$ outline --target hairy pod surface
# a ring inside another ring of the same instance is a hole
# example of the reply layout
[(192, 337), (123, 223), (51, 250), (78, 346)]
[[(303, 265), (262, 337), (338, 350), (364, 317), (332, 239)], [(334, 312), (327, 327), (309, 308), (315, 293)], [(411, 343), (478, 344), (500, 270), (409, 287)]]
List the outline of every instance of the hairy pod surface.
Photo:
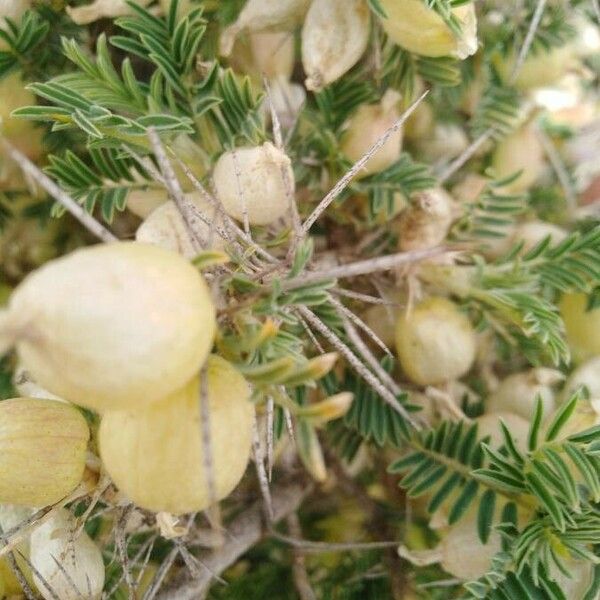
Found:
[(29, 398), (14, 398), (0, 402), (0, 502), (28, 506), (45, 506), (57, 502), (68, 495), (79, 484), (84, 470), (89, 428), (82, 414), (73, 406), (53, 400)]
[(75, 535), (78, 527), (76, 519), (66, 509), (59, 509), (52, 517), (33, 531), (30, 542), (30, 559), (34, 569), (34, 582), (45, 600), (79, 600), (96, 600), (101, 597), (105, 576), (105, 571), (101, 551), (84, 530)]
[[(211, 502), (202, 432), (205, 425), (200, 412), (201, 381), (196, 377), (184, 388), (143, 411), (131, 412), (111, 412), (104, 415), (99, 432), (101, 458), (108, 472), (121, 491), (142, 508), (179, 514), (204, 510)], [(250, 455), (254, 406), (249, 400), (250, 391), (244, 378), (228, 363), (219, 357), (211, 355), (207, 361), (206, 380), (210, 418), (210, 437), (216, 500), (223, 499), (235, 488), (244, 473)]]
[(434, 10), (429, 8), (420, 0), (380, 0), (381, 5), (388, 17), (381, 20), (382, 26), (392, 41), (409, 51), (418, 54), (431, 57), (452, 56), (463, 60), (477, 51), (477, 24), (475, 8), (472, 3), (455, 8), (452, 12), (461, 24), (462, 36), (457, 37)]
[(0, 341), (11, 335), (23, 365), (39, 385), (62, 398), (99, 411), (142, 407), (165, 396), (184, 385), (199, 369), (211, 348), (215, 331), (215, 311), (208, 288), (195, 268), (175, 253), (150, 245), (133, 242), (120, 242), (87, 247), (48, 263), (27, 277), (12, 294), (7, 313), (0, 313)]
[(215, 165), (213, 176), (217, 197), (221, 201), (226, 213), (243, 223), (245, 210), (247, 210), (248, 222), (253, 225), (267, 225), (281, 218), (289, 209), (288, 193), (293, 194), (295, 189), (294, 176), (290, 160), (287, 155), (267, 141), (262, 146), (250, 147), (241, 147), (223, 154)]
[(398, 319), (396, 326), (396, 348), (403, 371), (413, 381), (421, 385), (432, 385), (454, 380), (464, 375), (471, 367), (475, 358), (476, 346), (475, 332), (469, 320), (452, 301), (439, 297), (431, 297), (417, 304), (412, 310), (403, 312)]
[(306, 17), (302, 30), (302, 62), (307, 77), (305, 84), (308, 90), (319, 90), (338, 79), (354, 66), (365, 52), (368, 43), (370, 24), (370, 12), (365, 0), (313, 0)]

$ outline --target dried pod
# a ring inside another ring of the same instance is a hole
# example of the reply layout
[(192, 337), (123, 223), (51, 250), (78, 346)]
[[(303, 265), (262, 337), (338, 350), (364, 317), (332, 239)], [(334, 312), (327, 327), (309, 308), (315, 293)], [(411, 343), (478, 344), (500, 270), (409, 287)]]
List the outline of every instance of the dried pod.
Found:
[(491, 395), (486, 404), (486, 412), (511, 412), (529, 420), (533, 417), (538, 396), (541, 398), (545, 419), (555, 410), (555, 394), (552, 386), (564, 379), (563, 375), (559, 371), (545, 368), (535, 368), (527, 371), (513, 374), (505, 378)]
[[(399, 104), (402, 96), (394, 90), (388, 89), (379, 104), (361, 105), (350, 119), (341, 141), (341, 149), (345, 156), (354, 163), (359, 160), (400, 117)], [(386, 169), (398, 160), (401, 152), (402, 136), (402, 129), (398, 128), (387, 141), (369, 160), (357, 175), (358, 179)]]
[(428, 8), (422, 0), (380, 0), (381, 5), (387, 16), (381, 22), (384, 29), (392, 41), (411, 52), (430, 57), (452, 56), (463, 60), (476, 52), (478, 47), (477, 36), (477, 21), (474, 3), (454, 8), (452, 12), (461, 25), (461, 36), (455, 35), (441, 17), (432, 9)]
[(311, 0), (248, 0), (235, 22), (222, 32), (220, 40), (220, 51), (223, 56), (227, 56), (231, 53), (236, 37), (243, 31), (255, 32), (269, 30), (291, 30), (303, 20)]
[(60, 509), (32, 532), (30, 542), (31, 563), (34, 568), (34, 580), (38, 589), (45, 600), (82, 600), (96, 600), (101, 597), (105, 576), (105, 571), (101, 551), (85, 531), (77, 532), (78, 526), (76, 519), (66, 509)]
[(397, 321), (396, 330), (396, 348), (403, 371), (414, 382), (421, 385), (433, 385), (457, 379), (466, 373), (471, 367), (475, 358), (476, 344), (475, 332), (469, 320), (452, 301), (439, 297), (431, 297), (421, 302), (411, 310), (403, 313)]
[[(166, 511), (176, 515), (204, 510), (210, 505), (210, 492), (202, 432), (204, 424), (200, 411), (200, 396), (202, 384), (197, 376), (183, 388), (143, 411), (131, 412), (111, 412), (104, 415), (99, 432), (100, 453), (104, 465), (115, 483), (128, 498), (141, 507), (153, 511)], [(210, 439), (216, 500), (221, 500), (233, 490), (244, 473), (250, 455), (254, 406), (249, 400), (250, 391), (244, 378), (228, 363), (219, 357), (211, 355), (206, 364), (206, 385), (210, 415)]]
[(522, 253), (526, 253), (532, 249), (546, 238), (550, 237), (552, 245), (555, 245), (563, 241), (568, 235), (566, 231), (562, 228), (553, 224), (540, 221), (533, 221), (524, 223), (518, 225), (508, 239), (509, 243), (506, 249), (507, 251), (517, 243), (523, 243)]
[(500, 421), (504, 422), (508, 428), (517, 447), (526, 452), (529, 428), (529, 422), (521, 416), (512, 412), (504, 411), (486, 413), (476, 419), (478, 426), (478, 438), (482, 439), (488, 436), (490, 437), (489, 445), (494, 448), (498, 448), (505, 444), (501, 428)]
[(127, 208), (134, 214), (142, 219), (146, 219), (151, 214), (159, 207), (168, 202), (168, 193), (166, 189), (162, 188), (150, 188), (143, 190), (134, 190), (129, 193), (127, 197)]
[(0, 402), (0, 502), (29, 506), (45, 506), (57, 502), (69, 494), (80, 483), (84, 469), (89, 430), (85, 419), (75, 407), (61, 402), (31, 398), (15, 398)]
[(62, 398), (98, 410), (141, 407), (159, 399), (179, 388), (197, 372), (211, 348), (215, 330), (215, 310), (207, 287), (197, 270), (180, 256), (160, 248), (135, 242), (120, 242), (87, 247), (48, 263), (27, 277), (12, 294), (8, 310), (0, 313), (0, 348), (5, 349), (15, 343), (23, 365), (40, 385)]
[(288, 193), (293, 194), (295, 186), (291, 160), (271, 143), (267, 142), (260, 146), (238, 148), (222, 155), (215, 166), (213, 176), (217, 197), (221, 201), (226, 212), (232, 217), (243, 222), (245, 210), (247, 212), (248, 222), (253, 225), (267, 225), (281, 218), (287, 211), (289, 206)]
[(498, 179), (507, 178), (520, 172), (519, 176), (502, 189), (510, 193), (521, 193), (527, 191), (541, 176), (545, 167), (545, 156), (543, 147), (533, 125), (527, 125), (512, 133), (499, 142), (492, 157), (492, 165), (495, 175)]
[[(196, 246), (188, 229), (187, 225), (176, 204), (172, 201), (168, 201), (157, 208), (148, 216), (136, 231), (136, 241), (158, 246), (182, 255), (187, 258), (194, 258), (200, 250)], [(197, 219), (194, 226), (198, 237), (205, 245), (204, 249), (223, 249), (225, 242), (218, 234), (214, 227), (210, 227), (207, 223)], [(191, 193), (186, 195), (187, 199), (193, 202), (209, 221), (215, 220), (220, 223), (219, 215), (215, 215), (215, 209), (203, 197), (200, 193)]]
[(62, 402), (67, 402), (38, 385), (31, 376), (28, 371), (24, 368), (22, 364), (18, 364), (15, 370), (13, 378), (13, 385), (21, 397), (23, 397), (56, 400)]
[(313, 0), (306, 17), (302, 30), (302, 61), (307, 78), (305, 82), (306, 88), (310, 90), (319, 90), (338, 79), (356, 64), (366, 50), (369, 34), (370, 12), (365, 0)]
[(566, 401), (580, 388), (584, 388), (588, 397), (594, 399), (600, 400), (600, 356), (596, 356), (588, 360), (576, 369), (569, 378), (562, 393), (563, 400)]
[(264, 76), (269, 79), (273, 79), (282, 77), (288, 80), (291, 78), (294, 66), (295, 52), (294, 35), (290, 32), (260, 32), (249, 35), (249, 39), (253, 60), (253, 66), (259, 76)]
[(267, 122), (271, 117), (271, 102), (283, 130), (286, 131), (292, 128), (297, 121), (298, 116), (306, 101), (306, 90), (302, 85), (288, 81), (281, 76), (271, 82), (270, 91), (270, 99), (266, 96), (261, 107), (264, 112)]
[[(67, 13), (76, 24), (81, 25), (85, 25), (103, 18), (109, 18), (122, 16), (131, 14), (132, 10), (125, 0), (95, 0), (87, 5), (75, 7), (66, 6)], [(135, 0), (137, 4), (144, 6), (148, 5), (153, 0)]]
[(592, 357), (600, 355), (600, 308), (595, 308), (588, 310), (588, 297), (583, 293), (568, 293), (563, 295), (559, 305), (560, 312), (566, 328), (566, 336), (575, 362), (582, 362)]
[(433, 248), (445, 240), (453, 219), (453, 200), (449, 194), (441, 188), (433, 188), (417, 194), (412, 204), (401, 213), (398, 222), (399, 248), (403, 251), (419, 250)]
[(437, 123), (431, 132), (416, 142), (416, 146), (423, 157), (428, 162), (448, 161), (462, 153), (469, 145), (469, 139), (464, 129), (460, 125), (453, 124)]

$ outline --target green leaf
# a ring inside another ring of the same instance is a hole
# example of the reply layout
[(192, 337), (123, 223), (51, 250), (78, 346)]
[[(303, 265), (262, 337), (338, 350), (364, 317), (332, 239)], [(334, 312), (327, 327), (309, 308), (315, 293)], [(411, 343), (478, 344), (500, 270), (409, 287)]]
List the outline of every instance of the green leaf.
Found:
[(557, 437), (564, 426), (570, 418), (575, 410), (581, 398), (581, 394), (576, 392), (566, 403), (565, 401), (556, 413), (548, 427), (547, 432), (545, 437), (546, 441), (552, 441)]
[(489, 538), (491, 532), (496, 500), (496, 493), (492, 490), (486, 490), (483, 494), (479, 506), (477, 523), (478, 531), (478, 536), (482, 543), (486, 544)]
[(537, 447), (538, 441), (538, 437), (542, 422), (543, 414), (543, 409), (542, 400), (539, 394), (536, 396), (534, 412), (528, 435), (528, 447), (530, 451), (534, 451)]
[(448, 523), (451, 525), (458, 521), (465, 513), (474, 500), (476, 496), (479, 487), (479, 483), (475, 480), (471, 480), (465, 484), (458, 498), (451, 509), (448, 518)]

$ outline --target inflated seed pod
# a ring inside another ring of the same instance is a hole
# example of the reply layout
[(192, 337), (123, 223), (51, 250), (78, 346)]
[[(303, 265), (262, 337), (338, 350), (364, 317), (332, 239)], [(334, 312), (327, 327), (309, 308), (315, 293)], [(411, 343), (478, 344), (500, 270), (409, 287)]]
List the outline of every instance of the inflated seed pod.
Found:
[(513, 374), (506, 377), (488, 399), (485, 410), (490, 413), (508, 411), (529, 420), (533, 417), (536, 405), (537, 397), (541, 399), (545, 418), (548, 418), (555, 408), (555, 393), (552, 386), (561, 381), (564, 377), (559, 371), (545, 368), (536, 368)]
[[(103, 18), (112, 18), (127, 15), (133, 12), (125, 0), (95, 0), (91, 3), (86, 5), (75, 7), (66, 6), (67, 13), (76, 24), (81, 25), (85, 25)], [(153, 0), (135, 0), (138, 5), (147, 6)]]
[(451, 11), (460, 23), (462, 32), (460, 37), (456, 36), (437, 13), (432, 9), (428, 8), (422, 0), (380, 0), (381, 5), (387, 16), (381, 20), (382, 26), (392, 41), (409, 51), (418, 54), (431, 57), (452, 56), (463, 60), (477, 51), (477, 22), (475, 8), (473, 3), (457, 7)]
[[(19, 528), (23, 522), (30, 518), (35, 511), (30, 508), (22, 506), (9, 504), (0, 504), (0, 528), (3, 533)], [(2, 594), (2, 582), (4, 585), (4, 592), (8, 598), (14, 597), (21, 599), (23, 591), (22, 587), (6, 558), (0, 558), (0, 598), (5, 598)], [(25, 577), (30, 586), (34, 585), (33, 579), (30, 567), (28, 563), (29, 553), (29, 538), (27, 537), (17, 544), (13, 553), (18, 566)]]
[(222, 55), (227, 56), (231, 53), (236, 37), (243, 31), (255, 32), (269, 30), (291, 30), (302, 21), (310, 4), (311, 0), (248, 0), (234, 23), (222, 32), (220, 40), (220, 51)]
[(295, 50), (294, 35), (290, 32), (258, 32), (250, 35), (249, 40), (253, 61), (253, 66), (258, 76), (262, 77), (263, 75), (269, 79), (282, 77), (287, 80), (291, 78), (294, 66)]
[(509, 237), (510, 244), (507, 250), (511, 248), (517, 243), (523, 243), (523, 248), (522, 252), (527, 252), (532, 249), (546, 238), (550, 237), (553, 246), (563, 241), (568, 235), (567, 231), (560, 227), (552, 224), (540, 221), (532, 221), (524, 223), (518, 225)]
[(365, 0), (312, 0), (302, 30), (302, 62), (307, 78), (305, 82), (306, 88), (310, 90), (319, 90), (338, 79), (354, 66), (366, 50), (369, 34), (370, 12)]
[[(354, 163), (359, 160), (400, 117), (399, 104), (402, 96), (394, 90), (388, 89), (384, 95), (380, 103), (360, 106), (350, 119), (341, 141), (341, 150), (347, 158)], [(402, 136), (402, 129), (398, 128), (387, 141), (369, 160), (357, 175), (358, 179), (386, 169), (398, 160), (401, 152)]]
[[(544, 49), (538, 52), (530, 52), (521, 66), (513, 85), (524, 91), (547, 86), (557, 82), (567, 71), (571, 65), (575, 63), (573, 46), (568, 45), (548, 50)], [(500, 75), (506, 83), (510, 82), (518, 54), (513, 52), (509, 57), (505, 58), (498, 54), (494, 61)]]
[(428, 249), (438, 245), (446, 238), (453, 219), (453, 199), (443, 188), (433, 188), (416, 194), (412, 203), (400, 215), (398, 222), (399, 248), (404, 251)]
[(600, 308), (587, 310), (588, 302), (587, 296), (582, 293), (568, 293), (563, 295), (559, 305), (560, 313), (565, 324), (567, 339), (575, 362), (582, 362), (592, 357), (600, 355)]
[[(148, 216), (136, 231), (136, 240), (140, 242), (155, 245), (182, 255), (187, 258), (194, 258), (202, 248), (196, 246), (190, 234), (187, 226), (176, 204), (172, 201), (168, 201), (157, 208)], [(214, 228), (199, 219), (194, 226), (199, 239), (205, 244), (204, 249), (223, 249), (225, 242)], [(215, 215), (215, 210), (198, 192), (185, 195), (200, 209), (207, 219), (220, 223), (219, 215)]]
[(136, 242), (118, 242), (87, 247), (48, 263), (28, 276), (12, 294), (8, 309), (0, 313), (0, 351), (15, 344), (23, 365), (39, 385), (62, 398), (99, 411), (144, 406), (167, 395), (187, 382), (199, 369), (211, 348), (215, 331), (215, 310), (207, 287), (198, 271), (182, 257), (161, 248)]
[(562, 393), (563, 400), (566, 401), (580, 388), (585, 388), (587, 394), (589, 398), (600, 399), (600, 356), (595, 356), (584, 363), (575, 370), (569, 377)]
[(60, 509), (32, 532), (30, 540), (30, 558), (34, 571), (34, 580), (38, 589), (45, 600), (82, 600), (96, 600), (101, 597), (105, 576), (105, 570), (101, 551), (84, 530), (77, 532), (78, 523), (71, 513), (65, 509)]
[(504, 444), (500, 421), (504, 422), (508, 428), (515, 443), (518, 448), (524, 452), (527, 448), (527, 443), (529, 427), (529, 422), (521, 416), (512, 412), (504, 411), (486, 413), (474, 420), (478, 423), (478, 438), (481, 439), (490, 435), (490, 440), (489, 444), (494, 448), (498, 448)]
[(464, 129), (456, 124), (437, 123), (429, 134), (416, 142), (416, 145), (423, 158), (428, 162), (434, 163), (440, 161), (447, 161), (461, 154), (469, 145), (469, 139)]
[(402, 369), (411, 380), (420, 385), (433, 385), (457, 379), (466, 373), (471, 367), (475, 358), (476, 344), (475, 332), (469, 320), (452, 301), (440, 297), (431, 297), (421, 302), (409, 311), (401, 314), (396, 325), (396, 348)]
[(493, 154), (492, 165), (495, 177), (499, 179), (510, 177), (520, 172), (519, 176), (502, 189), (512, 193), (521, 193), (527, 191), (541, 176), (545, 167), (545, 156), (542, 144), (537, 133), (532, 125), (526, 125), (503, 139), (499, 142)]
[(250, 147), (241, 147), (223, 154), (216, 163), (213, 174), (216, 193), (226, 212), (232, 217), (243, 222), (245, 209), (247, 210), (248, 222), (253, 225), (267, 225), (277, 220), (286, 214), (289, 206), (288, 193), (293, 194), (295, 185), (291, 162), (287, 155), (267, 141), (262, 146)]
[[(196, 377), (183, 388), (143, 411), (105, 413), (99, 431), (100, 454), (103, 464), (117, 486), (130, 500), (145, 509), (180, 514), (205, 510), (211, 502), (206, 469), (199, 396), (201, 383)], [(210, 415), (210, 437), (216, 500), (224, 499), (234, 488), (244, 473), (250, 454), (254, 408), (249, 399), (250, 390), (243, 377), (228, 363), (219, 357), (211, 355), (207, 362), (206, 382)]]
[(127, 208), (134, 214), (142, 219), (146, 219), (149, 215), (159, 207), (169, 201), (168, 192), (162, 188), (147, 188), (149, 189), (132, 190), (127, 197)]
[(22, 80), (21, 72), (15, 71), (0, 78), (0, 133), (4, 136), (15, 146), (32, 160), (37, 160), (43, 152), (42, 141), (43, 129), (34, 125), (31, 121), (10, 116), (13, 111), (22, 107), (36, 104), (36, 97), (32, 92), (26, 89), (26, 82)]
[(75, 407), (57, 401), (32, 398), (15, 398), (0, 402), (0, 502), (28, 506), (45, 506), (57, 502), (69, 494), (79, 484), (84, 471), (89, 429), (83, 416)]
[(307, 94), (305, 88), (300, 84), (295, 83), (281, 77), (279, 77), (271, 81), (270, 88), (270, 96), (265, 98), (261, 106), (261, 108), (265, 116), (266, 121), (270, 121), (271, 117), (271, 103), (279, 121), (283, 131), (287, 131), (297, 123), (298, 116), (306, 101)]

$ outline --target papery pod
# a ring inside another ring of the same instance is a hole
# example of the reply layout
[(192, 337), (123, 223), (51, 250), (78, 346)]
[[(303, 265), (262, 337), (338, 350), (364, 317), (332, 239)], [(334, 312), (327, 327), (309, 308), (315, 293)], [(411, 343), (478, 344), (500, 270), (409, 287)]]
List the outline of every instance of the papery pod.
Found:
[(307, 94), (305, 88), (300, 84), (288, 81), (282, 77), (278, 77), (270, 82), (270, 97), (266, 97), (263, 101), (262, 108), (267, 122), (271, 121), (271, 102), (283, 131), (287, 131), (294, 126), (305, 103)]
[(400, 215), (398, 222), (399, 247), (402, 251), (421, 250), (435, 247), (445, 240), (453, 219), (453, 206), (454, 202), (451, 196), (442, 188), (434, 188), (417, 193), (412, 203)]
[(305, 84), (308, 90), (319, 90), (338, 79), (354, 66), (365, 52), (368, 42), (370, 26), (370, 12), (365, 0), (313, 0), (306, 17), (302, 30), (302, 63), (307, 77)]
[[(112, 18), (131, 14), (132, 10), (125, 0), (95, 0), (91, 3), (86, 5), (75, 7), (66, 6), (67, 13), (76, 24), (81, 25), (85, 25), (103, 18)], [(135, 0), (135, 2), (141, 6), (146, 6), (150, 4), (152, 0)]]
[[(531, 51), (522, 64), (514, 81), (513, 85), (519, 89), (525, 91), (550, 85), (557, 82), (575, 62), (573, 48), (569, 45), (548, 50), (543, 49)], [(511, 80), (518, 54), (514, 52), (508, 57), (496, 56), (494, 62), (503, 80), (507, 83)]]
[(256, 70), (256, 74), (260, 77), (264, 76), (269, 79), (280, 78), (290, 79), (294, 68), (295, 52), (295, 42), (293, 32), (258, 32), (250, 35), (249, 40), (253, 61), (253, 66)]
[(496, 449), (505, 444), (502, 433), (500, 421), (503, 421), (508, 428), (517, 447), (524, 452), (526, 452), (529, 429), (529, 421), (517, 414), (507, 411), (489, 412), (475, 419), (478, 425), (478, 438), (482, 439), (488, 436), (490, 437), (489, 443), (491, 447)]
[[(341, 142), (341, 150), (348, 159), (354, 163), (367, 153), (370, 149), (397, 121), (400, 117), (399, 103), (402, 97), (396, 90), (388, 89), (379, 104), (361, 105), (349, 120)], [(400, 157), (402, 141), (402, 128), (395, 130), (386, 142), (369, 160), (360, 172), (356, 175), (358, 179), (386, 169), (396, 162)]]
[(396, 348), (403, 371), (413, 382), (422, 385), (433, 385), (453, 380), (463, 376), (471, 367), (475, 358), (476, 344), (475, 332), (469, 320), (452, 301), (440, 297), (430, 297), (400, 315), (396, 325)]
[(43, 153), (42, 141), (43, 129), (35, 125), (30, 121), (23, 119), (11, 117), (11, 113), (18, 108), (36, 104), (36, 96), (24, 86), (28, 84), (23, 80), (20, 72), (16, 71), (0, 77), (0, 134), (7, 138), (18, 149), (32, 160), (37, 160)]
[(142, 219), (146, 218), (159, 207), (168, 202), (169, 198), (167, 190), (162, 188), (147, 188), (149, 189), (132, 190), (127, 197), (127, 208), (134, 214)]
[(520, 172), (519, 177), (502, 188), (509, 193), (522, 193), (528, 190), (541, 176), (546, 166), (544, 150), (541, 142), (533, 124), (528, 124), (504, 138), (497, 145), (492, 158), (492, 165), (494, 176), (498, 179), (508, 178)]
[(575, 362), (582, 362), (592, 357), (600, 355), (600, 308), (596, 307), (588, 310), (588, 297), (583, 293), (568, 293), (563, 295), (559, 305), (560, 313), (565, 325), (566, 335)]
[[(99, 431), (99, 441), (101, 458), (106, 469), (119, 489), (133, 502), (145, 509), (180, 514), (200, 511), (209, 507), (211, 499), (202, 433), (203, 423), (200, 408), (201, 381), (196, 377), (183, 388), (143, 411), (131, 412), (118, 411), (104, 414)], [(249, 401), (250, 391), (245, 379), (228, 363), (217, 356), (210, 356), (206, 368), (206, 386), (210, 419), (210, 438), (215, 488), (215, 500), (221, 500), (233, 490), (243, 475), (250, 455), (254, 414), (254, 405)]]
[(415, 143), (423, 159), (430, 163), (442, 162), (446, 162), (460, 155), (469, 145), (469, 140), (467, 135), (463, 128), (455, 124), (451, 124), (437, 123), (429, 133)]
[[(222, 249), (226, 242), (218, 233), (215, 228), (203, 221), (199, 217), (194, 219), (194, 228), (199, 241), (204, 245), (196, 244), (178, 207), (173, 201), (169, 201), (154, 210), (144, 221), (136, 231), (136, 240), (142, 242), (160, 247), (180, 254), (187, 258), (194, 258), (203, 249)], [(214, 221), (221, 225), (221, 220), (215, 209), (199, 193), (186, 194), (186, 199), (192, 201), (197, 208), (209, 222)]]
[(82, 600), (96, 600), (100, 598), (104, 584), (105, 572), (101, 551), (84, 530), (78, 531), (78, 522), (66, 509), (59, 509), (51, 517), (32, 532), (30, 540), (30, 558), (34, 571), (34, 582), (45, 600)]
[[(28, 520), (35, 511), (28, 507), (10, 504), (0, 504), (0, 528), (3, 533), (19, 528), (21, 524)], [(0, 598), (2, 598), (2, 582), (4, 585), (5, 594), (10, 598), (13, 596), (20, 598), (23, 591), (21, 584), (15, 575), (7, 559), (3, 557), (0, 560)], [(13, 554), (19, 568), (25, 577), (29, 585), (33, 587), (34, 585), (31, 569), (27, 561), (29, 560), (29, 538), (27, 537), (16, 545), (15, 550)]]
[(388, 17), (381, 19), (381, 24), (392, 41), (409, 51), (418, 54), (431, 57), (452, 56), (463, 60), (476, 52), (478, 47), (477, 34), (477, 21), (474, 3), (470, 3), (454, 8), (452, 12), (461, 25), (461, 35), (457, 36), (434, 10), (427, 7), (423, 0), (380, 0), (380, 4)]
[(223, 31), (220, 40), (220, 51), (222, 55), (227, 56), (231, 53), (236, 37), (244, 31), (255, 32), (268, 30), (287, 31), (291, 30), (301, 22), (308, 9), (311, 0), (248, 0), (235, 22)]
[(289, 208), (288, 194), (294, 194), (294, 176), (289, 157), (268, 141), (260, 146), (238, 148), (222, 154), (214, 168), (213, 177), (216, 193), (226, 212), (232, 217), (243, 222), (247, 211), (248, 222), (253, 225), (267, 225), (284, 216)]
[(26, 278), (12, 294), (8, 309), (0, 314), (0, 348), (4, 350), (15, 344), (22, 363), (39, 385), (62, 398), (98, 410), (141, 407), (159, 399), (184, 385), (199, 369), (211, 348), (215, 331), (215, 311), (208, 288), (198, 271), (182, 257), (161, 248), (136, 242), (119, 242), (84, 248), (46, 264)]
[(567, 401), (580, 388), (585, 388), (586, 394), (593, 399), (600, 399), (600, 356), (595, 356), (581, 365), (572, 373), (568, 379), (562, 394), (563, 401)]
[(31, 398), (14, 398), (0, 402), (0, 502), (28, 506), (45, 506), (57, 502), (71, 493), (81, 480), (84, 471), (89, 429), (83, 416), (75, 407), (61, 402)]
[(545, 418), (546, 418), (555, 410), (555, 393), (552, 386), (563, 380), (563, 375), (559, 371), (545, 368), (537, 368), (510, 375), (505, 378), (487, 400), (486, 405), (486, 412), (498, 412), (507, 411), (518, 415), (528, 420), (532, 419), (534, 415), (538, 396), (541, 400)]

